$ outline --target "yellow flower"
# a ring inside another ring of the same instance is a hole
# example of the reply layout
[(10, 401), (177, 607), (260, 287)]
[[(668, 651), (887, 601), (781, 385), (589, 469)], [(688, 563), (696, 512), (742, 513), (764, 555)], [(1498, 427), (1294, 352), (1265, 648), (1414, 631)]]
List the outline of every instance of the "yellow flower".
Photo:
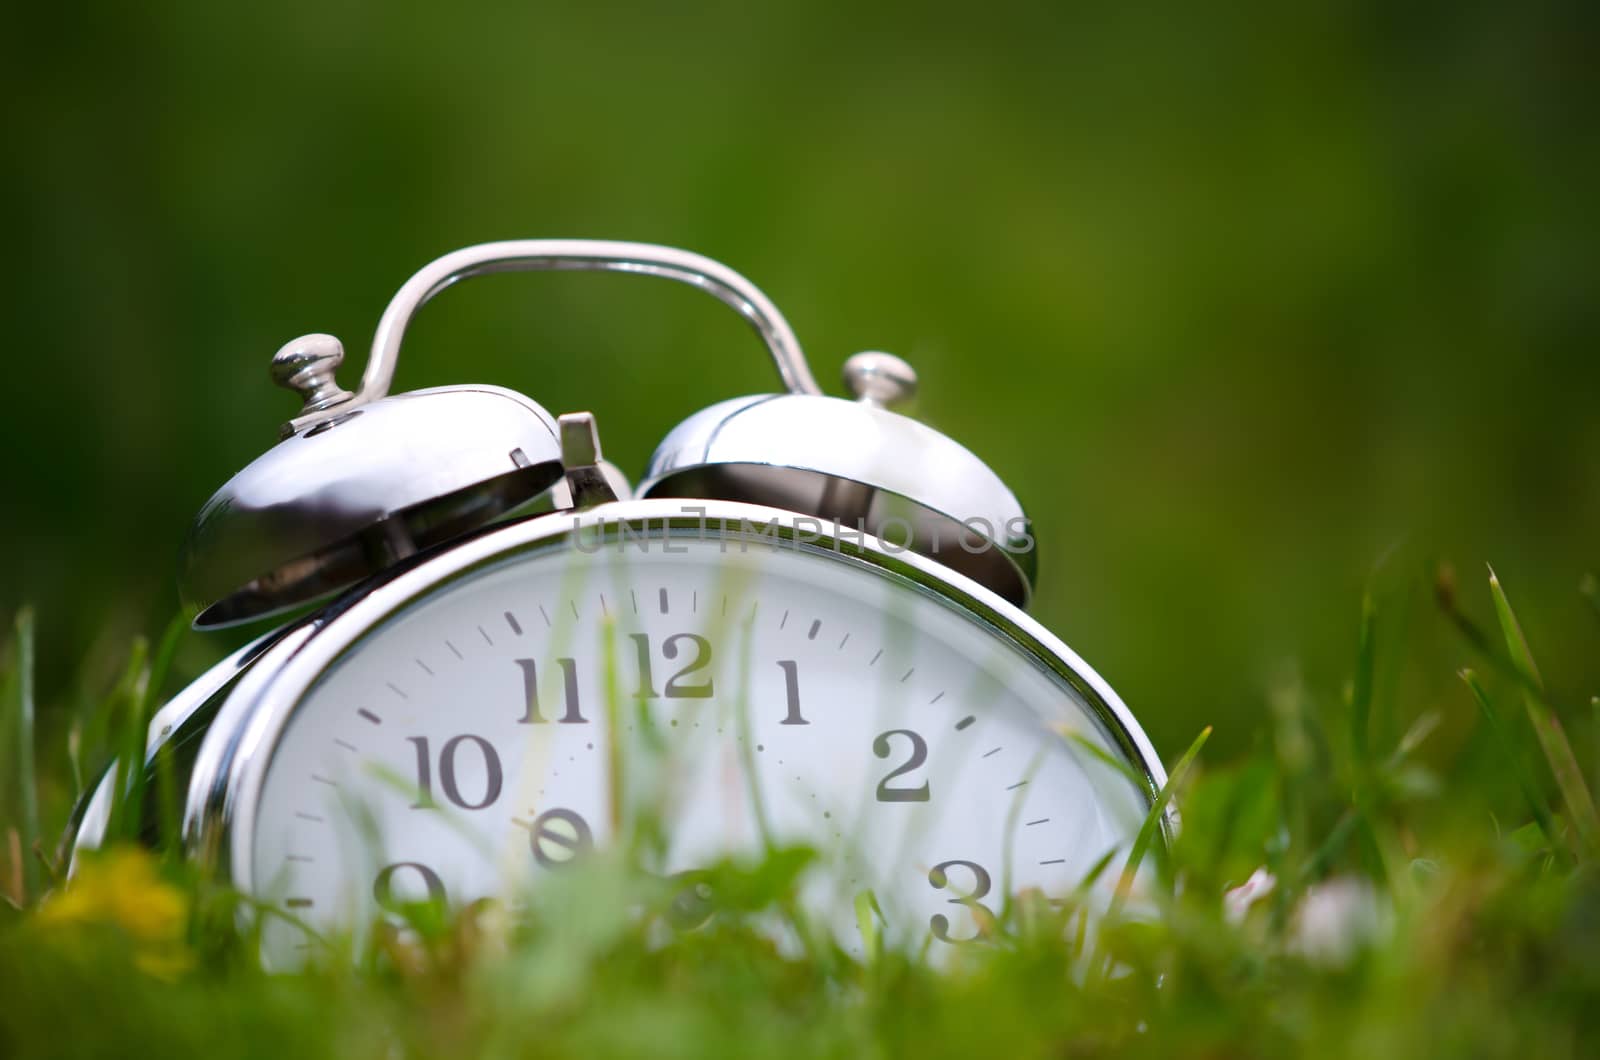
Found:
[(111, 927), (120, 931), (134, 946), (134, 964), (147, 974), (171, 980), (191, 966), (193, 959), (185, 940), (189, 909), (186, 895), (159, 876), (154, 856), (140, 847), (122, 847), (82, 862), (67, 887), (47, 900), (36, 913), (36, 923), (42, 927), (68, 930), (87, 927)]

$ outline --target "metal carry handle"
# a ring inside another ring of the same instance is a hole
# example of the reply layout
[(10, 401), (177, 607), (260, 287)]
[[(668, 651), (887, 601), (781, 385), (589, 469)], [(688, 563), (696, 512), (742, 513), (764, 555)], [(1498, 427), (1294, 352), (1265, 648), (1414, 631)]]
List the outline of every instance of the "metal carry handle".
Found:
[(405, 331), (417, 311), (438, 293), (462, 279), (492, 273), (516, 271), (615, 271), (675, 280), (703, 290), (740, 314), (764, 342), (785, 387), (792, 393), (821, 394), (792, 329), (772, 301), (745, 277), (712, 259), (680, 249), (633, 242), (578, 240), (515, 240), (479, 244), (446, 254), (419, 270), (397, 291), (381, 317), (359, 387), (349, 400), (295, 418), (288, 426), (295, 431), (388, 394)]

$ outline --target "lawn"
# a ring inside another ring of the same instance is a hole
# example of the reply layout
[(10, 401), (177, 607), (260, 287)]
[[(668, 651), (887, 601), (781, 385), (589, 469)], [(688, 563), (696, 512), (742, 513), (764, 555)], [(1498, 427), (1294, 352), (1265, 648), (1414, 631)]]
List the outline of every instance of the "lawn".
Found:
[[(1138, 858), (1151, 857), (1157, 883), (1091, 922), (1072, 897), (1024, 893), (1005, 903), (993, 932), (945, 961), (883, 943), (867, 892), (856, 900), (865, 958), (853, 958), (807, 924), (796, 886), (827, 852), (774, 848), (764, 859), (714, 866), (710, 919), (688, 925), (675, 913), (682, 894), (641, 868), (637, 843), (622, 843), (538, 888), (516, 917), (490, 902), (453, 910), (420, 903), (358, 950), (334, 938), (299, 972), (264, 973), (236, 914), (242, 898), (198, 874), (172, 841), (112, 843), (67, 882), (57, 840), (85, 763), (113, 756), (144, 728), (177, 638), (135, 647), (120, 681), (70, 728), (67, 747), (41, 746), (33, 733), (32, 616), (18, 616), (4, 682), (5, 777), (12, 796), (0, 947), (0, 1050), (7, 1055), (419, 1056), (712, 1055), (1590, 1056), (1599, 1043), (1600, 825), (1592, 796), (1600, 748), (1570, 741), (1561, 723), (1592, 707), (1552, 699), (1507, 594), (1491, 574), (1483, 614), (1463, 605), (1448, 573), (1431, 585), (1391, 584), (1390, 598), (1430, 588), (1435, 598), (1424, 620), (1450, 629), (1473, 664), (1458, 675), (1494, 768), (1429, 748), (1451, 705), (1403, 702), (1384, 691), (1385, 657), (1408, 647), (1380, 593), (1349, 609), (1350, 665), (1338, 688), (1286, 683), (1269, 691), (1271, 717), (1253, 751), (1218, 761), (1206, 752), (1206, 728), (1168, 769), (1182, 825), (1170, 850), (1158, 840), (1100, 867), (1131, 885)], [(775, 921), (800, 945), (773, 944)], [(1600, 641), (1600, 606), (1593, 626), (1573, 634)], [(1599, 605), (1592, 581), (1579, 590)]]

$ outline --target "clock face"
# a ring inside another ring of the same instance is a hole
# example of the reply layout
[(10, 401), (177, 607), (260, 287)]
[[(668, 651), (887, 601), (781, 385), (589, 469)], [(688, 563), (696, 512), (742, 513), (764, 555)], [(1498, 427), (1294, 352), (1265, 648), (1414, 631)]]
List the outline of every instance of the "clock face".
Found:
[[(697, 533), (671, 538), (656, 534), (580, 546), (569, 536), (486, 563), (419, 594), (361, 634), (297, 696), (242, 803), (232, 842), (235, 879), (315, 928), (357, 929), (402, 902), (440, 895), (454, 906), (489, 895), (513, 900), (609, 841), (640, 812), (659, 814), (668, 845), (658, 870), (681, 874), (772, 843), (809, 845), (822, 855), (803, 895), (854, 946), (853, 896), (871, 888), (893, 939), (951, 944), (977, 937), (1010, 895), (1029, 888), (1064, 897), (1108, 851), (1127, 851), (1149, 807), (1149, 792), (1068, 738), (1077, 733), (1141, 776), (1160, 775), (1142, 738), (1108, 691), (1070, 656), (1055, 665), (1078, 670), (1071, 683), (1038, 654), (907, 577), (823, 547), (796, 548)], [(274, 917), (264, 927), (269, 958), (290, 963), (309, 942), (301, 929)]]

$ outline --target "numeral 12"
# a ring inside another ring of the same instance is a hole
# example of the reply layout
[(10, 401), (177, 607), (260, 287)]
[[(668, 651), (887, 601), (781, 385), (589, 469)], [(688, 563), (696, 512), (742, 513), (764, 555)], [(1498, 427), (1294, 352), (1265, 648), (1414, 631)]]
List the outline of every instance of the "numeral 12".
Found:
[[(689, 684), (684, 679), (710, 666), (712, 658), (712, 646), (703, 636), (687, 633), (678, 633), (666, 637), (662, 644), (661, 653), (667, 660), (676, 660), (682, 651), (692, 649), (693, 654), (686, 664), (668, 679), (665, 688), (665, 698), (711, 698), (714, 693), (714, 679), (708, 674), (700, 684)], [(629, 635), (636, 645), (640, 678), (639, 687), (633, 697), (640, 699), (652, 699), (658, 697), (654, 681), (650, 637), (645, 633)]]

